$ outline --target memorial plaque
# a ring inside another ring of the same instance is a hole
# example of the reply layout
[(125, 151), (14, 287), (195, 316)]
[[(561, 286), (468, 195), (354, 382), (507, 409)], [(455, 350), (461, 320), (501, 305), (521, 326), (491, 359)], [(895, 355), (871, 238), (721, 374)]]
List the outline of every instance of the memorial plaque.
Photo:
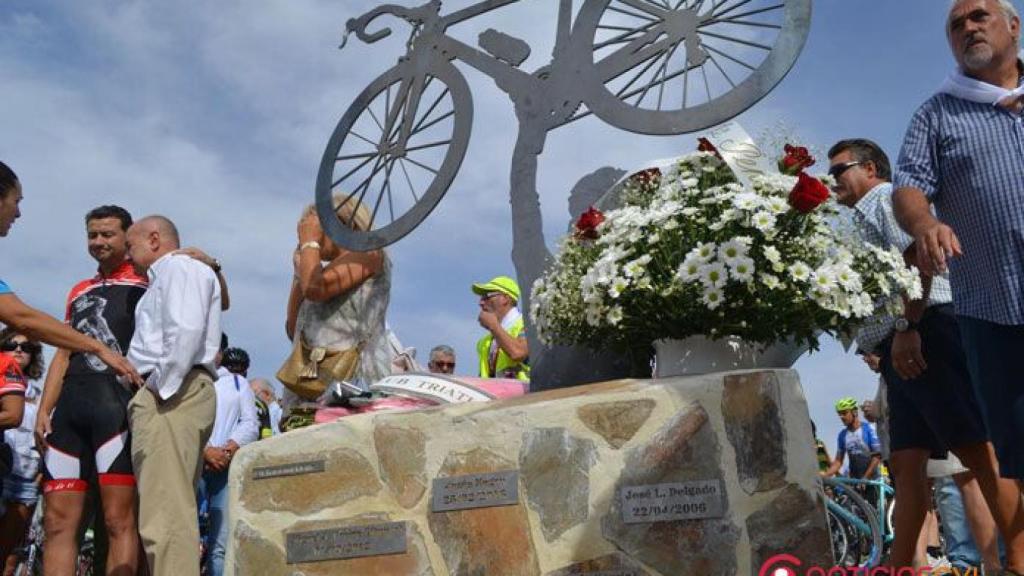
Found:
[(518, 503), (519, 470), (511, 470), (497, 472), (438, 478), (433, 479), (432, 504), (432, 511), (437, 512), (501, 506), (514, 505)]
[(298, 462), (275, 466), (259, 467), (253, 469), (252, 474), (253, 480), (263, 480), (280, 477), (301, 475), (315, 473), (321, 473), (325, 471), (325, 460), (316, 460), (310, 461)]
[(628, 524), (724, 517), (725, 510), (723, 486), (721, 480), (702, 481), (632, 486), (624, 487), (620, 494), (623, 522)]
[(311, 562), (406, 553), (407, 549), (407, 531), (406, 522), (391, 522), (385, 523), (344, 527), (286, 534), (286, 551), (288, 564)]

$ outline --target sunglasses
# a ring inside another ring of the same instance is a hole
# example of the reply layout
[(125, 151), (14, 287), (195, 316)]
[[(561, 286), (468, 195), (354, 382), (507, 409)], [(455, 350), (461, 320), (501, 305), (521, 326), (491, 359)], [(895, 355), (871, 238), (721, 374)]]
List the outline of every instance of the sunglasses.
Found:
[(439, 369), (454, 369), (456, 363), (452, 362), (448, 362), (432, 361), (431, 365)]
[(30, 354), (38, 353), (41, 349), (40, 344), (29, 341), (19, 342), (9, 341), (0, 345), (0, 351), (7, 352), (12, 352), (19, 349), (23, 352)]
[(504, 294), (501, 292), (493, 292), (480, 296), (480, 300), (488, 300), (491, 298), (502, 295)]
[(862, 161), (852, 161), (848, 162), (834, 165), (829, 168), (828, 174), (834, 178), (839, 178), (843, 174), (849, 169), (855, 166), (862, 164)]

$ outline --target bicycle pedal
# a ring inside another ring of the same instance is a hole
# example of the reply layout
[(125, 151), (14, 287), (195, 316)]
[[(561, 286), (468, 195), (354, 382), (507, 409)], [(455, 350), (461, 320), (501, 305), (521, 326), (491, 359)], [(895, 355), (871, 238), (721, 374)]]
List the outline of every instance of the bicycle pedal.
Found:
[(479, 46), (491, 55), (515, 67), (521, 65), (530, 55), (531, 49), (528, 43), (523, 40), (493, 29), (489, 29), (479, 34), (478, 41)]

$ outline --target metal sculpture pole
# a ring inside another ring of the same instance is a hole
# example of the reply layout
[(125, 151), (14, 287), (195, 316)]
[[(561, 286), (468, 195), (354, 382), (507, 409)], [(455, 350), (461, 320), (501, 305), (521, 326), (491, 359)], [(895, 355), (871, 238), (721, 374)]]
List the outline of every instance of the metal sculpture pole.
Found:
[[(538, 161), (549, 131), (591, 114), (620, 129), (651, 135), (680, 134), (704, 129), (732, 118), (765, 96), (789, 71), (804, 44), (810, 23), (811, 0), (585, 0), (573, 20), (572, 0), (560, 0), (555, 46), (550, 63), (532, 73), (518, 69), (531, 53), (528, 43), (492, 29), (479, 34), (479, 49), (447, 36), (446, 28), (519, 0), (488, 0), (442, 16), (440, 0), (413, 7), (383, 5), (347, 23), (347, 30), (369, 44), (392, 34), (389, 28), (367, 31), (372, 22), (385, 14), (402, 19), (412, 26), (406, 55), (363, 91), (341, 119), (326, 148), (317, 178), (316, 204), (324, 229), (337, 244), (360, 251), (377, 249), (399, 240), (429, 215), (453, 181), (467, 149), (472, 122), (472, 98), (465, 80), (453, 63), (456, 59), (490, 76), (513, 102), (519, 126), (512, 162), (510, 192), (513, 226), (513, 262), (525, 296), (521, 306), (528, 311), (530, 287), (551, 259), (543, 234), (543, 218), (536, 186)], [(550, 361), (533, 330), (528, 330), (535, 379), (555, 386), (599, 376), (567, 374), (575, 369), (566, 349), (559, 349), (558, 368), (536, 370)], [(364, 230), (352, 225), (359, 211), (372, 223)], [(354, 214), (341, 223), (334, 213)]]

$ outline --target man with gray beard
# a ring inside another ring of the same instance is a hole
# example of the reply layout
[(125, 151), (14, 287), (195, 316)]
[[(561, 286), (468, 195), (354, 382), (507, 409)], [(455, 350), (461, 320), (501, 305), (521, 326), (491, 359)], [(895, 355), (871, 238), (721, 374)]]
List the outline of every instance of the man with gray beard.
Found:
[[(1001, 491), (997, 501), (987, 501), (1007, 542), (1007, 567), (1010, 574), (1024, 574), (1024, 510), (1021, 506), (1020, 482), (1024, 479), (1024, 383), (1016, 360), (1024, 344), (1024, 154), (1021, 147), (1024, 140), (1024, 65), (1018, 57), (1021, 18), (1009, 0), (955, 0), (948, 13), (946, 33), (957, 67), (937, 93), (922, 105), (913, 116), (904, 141), (895, 175), (894, 212), (902, 228), (915, 238), (918, 264), (929, 274), (939, 274), (948, 268), (955, 310), (971, 379), (996, 453), (987, 456), (998, 463), (1001, 476), (1018, 480), (1017, 490)], [(987, 494), (995, 492), (984, 483), (1000, 481), (978, 478)], [(972, 470), (987, 463), (963, 461)]]

